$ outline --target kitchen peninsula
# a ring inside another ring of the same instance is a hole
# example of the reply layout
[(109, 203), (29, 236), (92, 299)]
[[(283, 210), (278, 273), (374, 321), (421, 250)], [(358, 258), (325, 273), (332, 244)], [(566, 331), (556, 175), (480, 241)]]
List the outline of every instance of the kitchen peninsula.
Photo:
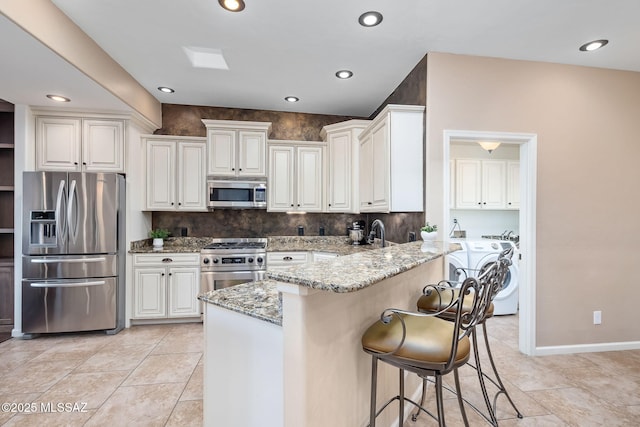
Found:
[[(388, 307), (412, 310), (424, 285), (437, 282), (443, 277), (444, 255), (459, 248), (454, 244), (413, 242), (370, 250), (365, 250), (331, 259), (268, 272), (269, 279), (210, 292), (199, 297), (205, 304), (204, 425), (288, 426), (366, 426), (369, 408), (370, 378), (370, 358), (361, 349), (360, 338), (365, 329)], [(397, 393), (397, 371), (380, 365), (378, 394), (380, 403)], [(380, 425), (391, 425), (396, 412), (390, 410), (379, 418)], [(409, 395), (420, 386), (417, 378), (408, 377), (406, 382)]]

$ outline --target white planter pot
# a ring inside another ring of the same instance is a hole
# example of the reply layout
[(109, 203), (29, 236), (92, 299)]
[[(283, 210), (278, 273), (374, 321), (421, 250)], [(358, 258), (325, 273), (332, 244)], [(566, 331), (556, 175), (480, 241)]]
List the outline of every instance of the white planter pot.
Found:
[(429, 232), (421, 231), (421, 237), (423, 241), (433, 241), (435, 240), (437, 236), (437, 232)]
[(156, 250), (161, 250), (163, 247), (163, 239), (161, 238), (153, 238), (153, 248)]

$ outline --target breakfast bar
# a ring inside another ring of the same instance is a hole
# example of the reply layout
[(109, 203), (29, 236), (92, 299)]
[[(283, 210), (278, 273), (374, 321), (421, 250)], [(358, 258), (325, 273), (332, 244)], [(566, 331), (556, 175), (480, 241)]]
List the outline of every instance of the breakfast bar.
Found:
[[(269, 280), (249, 283), (206, 293), (199, 298), (205, 302), (204, 425), (288, 426), (363, 426), (367, 424), (370, 388), (370, 359), (361, 349), (360, 336), (385, 308), (413, 309), (424, 284), (438, 282), (443, 276), (443, 255), (458, 249), (456, 244), (412, 242), (357, 253), (268, 273)], [(381, 403), (397, 393), (397, 370), (380, 367), (378, 396)], [(408, 396), (420, 388), (418, 379), (407, 377), (406, 382)], [(379, 418), (379, 426), (391, 425), (396, 411), (388, 411)]]

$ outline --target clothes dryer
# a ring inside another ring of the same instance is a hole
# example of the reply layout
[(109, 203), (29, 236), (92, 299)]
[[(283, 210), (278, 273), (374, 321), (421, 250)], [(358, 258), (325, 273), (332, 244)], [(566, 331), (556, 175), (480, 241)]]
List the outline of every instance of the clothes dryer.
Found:
[[(509, 269), (503, 288), (498, 293), (493, 301), (494, 307), (494, 315), (501, 315), (514, 314), (518, 312), (519, 282), (518, 253), (517, 247), (512, 258), (512, 264)], [(486, 265), (497, 260), (501, 252), (508, 248), (515, 247), (514, 243), (510, 241), (492, 240), (474, 240), (472, 241), (467, 241), (467, 247), (469, 262), (469, 267), (472, 271), (479, 271)]]
[(451, 239), (450, 243), (457, 243), (461, 245), (462, 249), (459, 250), (446, 255), (445, 259), (447, 264), (447, 279), (453, 282), (462, 282), (466, 277), (469, 266), (469, 262), (466, 241), (463, 239)]

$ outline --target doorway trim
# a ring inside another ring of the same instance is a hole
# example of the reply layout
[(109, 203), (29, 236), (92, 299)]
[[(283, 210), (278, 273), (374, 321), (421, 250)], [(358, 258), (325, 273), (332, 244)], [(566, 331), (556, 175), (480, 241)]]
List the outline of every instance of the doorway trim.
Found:
[(519, 282), (519, 350), (523, 353), (529, 355), (536, 355), (536, 206), (537, 134), (462, 130), (443, 130), (443, 137), (443, 220), (444, 224), (450, 224), (450, 190), (451, 186), (450, 145), (452, 141), (463, 141), (476, 142), (482, 140), (499, 141), (504, 144), (514, 144), (520, 146), (520, 208), (519, 212), (520, 236), (525, 236), (520, 239)]

